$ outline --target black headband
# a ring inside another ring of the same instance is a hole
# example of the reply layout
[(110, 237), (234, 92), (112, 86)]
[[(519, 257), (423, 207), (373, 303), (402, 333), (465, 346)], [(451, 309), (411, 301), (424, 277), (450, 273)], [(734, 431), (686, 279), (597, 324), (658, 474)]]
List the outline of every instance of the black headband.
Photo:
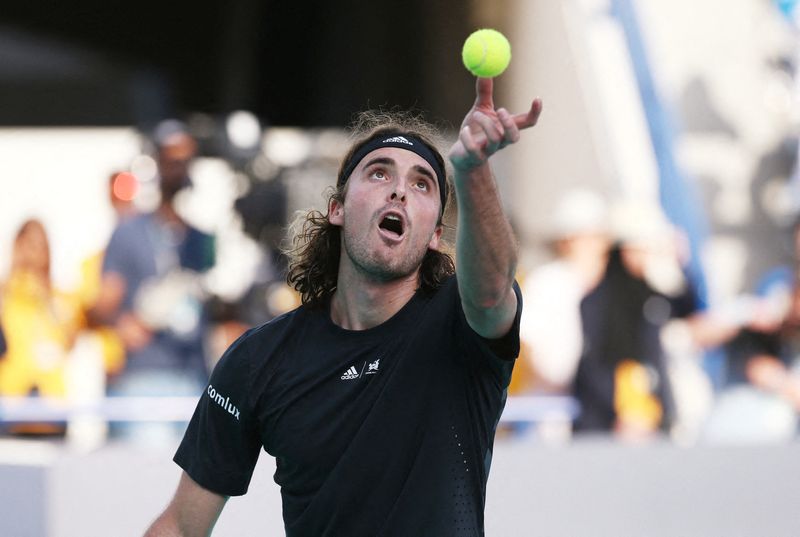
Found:
[(413, 152), (421, 157), (433, 168), (438, 182), (441, 204), (441, 210), (443, 214), (446, 201), (447, 193), (446, 175), (442, 166), (436, 158), (436, 154), (431, 148), (416, 137), (409, 134), (384, 134), (368, 140), (358, 148), (346, 163), (337, 181), (337, 186), (340, 186), (346, 182), (356, 167), (366, 155), (377, 149), (387, 147), (394, 147), (403, 149)]

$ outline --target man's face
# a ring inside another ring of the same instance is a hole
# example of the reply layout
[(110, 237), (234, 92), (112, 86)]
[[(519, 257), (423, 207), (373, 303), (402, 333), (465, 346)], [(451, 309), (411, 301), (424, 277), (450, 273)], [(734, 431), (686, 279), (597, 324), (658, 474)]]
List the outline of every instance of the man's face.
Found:
[(425, 160), (413, 152), (398, 148), (380, 148), (366, 155), (352, 173), (348, 181), (343, 205), (334, 200), (329, 207), (329, 222), (342, 227), (343, 249), (342, 262), (351, 264), (358, 271), (380, 281), (385, 281), (405, 277), (417, 271), (427, 250), (438, 249), (442, 228), (438, 223), (440, 208), (440, 198), (435, 172)]
[(188, 169), (196, 151), (196, 145), (193, 139), (185, 134), (180, 133), (169, 138), (159, 150), (158, 157), (158, 165), (162, 192), (172, 195), (182, 188), (187, 185)]

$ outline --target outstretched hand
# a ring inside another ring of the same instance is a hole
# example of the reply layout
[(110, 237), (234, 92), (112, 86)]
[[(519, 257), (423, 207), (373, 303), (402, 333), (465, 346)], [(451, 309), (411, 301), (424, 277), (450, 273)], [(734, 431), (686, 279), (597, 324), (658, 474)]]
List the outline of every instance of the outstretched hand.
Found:
[(530, 110), (524, 113), (512, 115), (504, 108), (495, 109), (493, 98), (493, 78), (476, 78), (476, 100), (462, 123), (458, 139), (449, 151), (449, 159), (457, 171), (468, 171), (486, 163), (491, 155), (503, 148), (518, 141), (522, 130), (534, 126), (537, 122), (542, 109), (542, 101), (538, 98), (533, 100)]

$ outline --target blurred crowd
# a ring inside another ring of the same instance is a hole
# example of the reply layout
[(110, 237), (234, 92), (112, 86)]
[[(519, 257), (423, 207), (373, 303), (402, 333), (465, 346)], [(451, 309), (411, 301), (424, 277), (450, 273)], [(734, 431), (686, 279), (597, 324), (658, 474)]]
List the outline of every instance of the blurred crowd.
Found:
[[(774, 267), (757, 294), (738, 296), (722, 305), (706, 306), (686, 269), (689, 255), (687, 239), (654, 202), (608, 199), (600, 192), (576, 188), (565, 192), (553, 211), (547, 242), (549, 260), (519, 269), (524, 301), (521, 334), (523, 348), (510, 389), (512, 397), (544, 402), (554, 400), (571, 402), (508, 428), (511, 433), (536, 435), (549, 440), (596, 434), (634, 441), (665, 436), (684, 443), (789, 440), (796, 434), (800, 397), (800, 375), (795, 364), (800, 342), (800, 292), (797, 285), (797, 267)], [(82, 262), (80, 285), (66, 293), (53, 284), (48, 231), (39, 219), (25, 220), (16, 233), (7, 275), (0, 292), (0, 412), (19, 398), (84, 402), (91, 393), (99, 409), (108, 398), (195, 397), (201, 393), (217, 357), (244, 331), (298, 305), (298, 297), (283, 283), (284, 262), (277, 243), (287, 222), (285, 193), (274, 185), (252, 189), (235, 203), (244, 229), (262, 245), (269, 268), (245, 283), (246, 291), (233, 301), (215, 295), (207, 284), (208, 272), (218, 264), (218, 237), (189, 223), (175, 204), (178, 194), (193, 186), (191, 174), (199, 146), (184, 124), (169, 120), (159, 125), (152, 137), (160, 197), (154, 210), (142, 211), (134, 204), (138, 186), (136, 174), (124, 169), (111, 174), (107, 182), (108, 200), (116, 216), (116, 226), (106, 246)], [(133, 405), (128, 416), (98, 421), (98, 442), (110, 438), (175, 440), (186, 423), (141, 419)], [(4, 420), (0, 414), (0, 434), (65, 436), (76, 426), (68, 419)], [(726, 367), (712, 374), (704, 365), (710, 353), (724, 353)], [(795, 257), (800, 259), (800, 226), (794, 226)]]
[[(106, 246), (81, 262), (79, 285), (67, 291), (57, 288), (52, 277), (48, 230), (39, 218), (25, 220), (15, 234), (7, 279), (0, 286), (0, 387), (0, 434), (63, 437), (76, 428), (68, 410), (62, 417), (25, 420), (7, 419), (3, 412), (32, 397), (59, 409), (60, 402), (91, 408), (100, 419), (109, 415), (102, 407), (104, 398), (197, 397), (203, 391), (211, 369), (223, 350), (255, 322), (264, 322), (300, 303), (282, 280), (281, 256), (269, 224), (276, 220), (285, 221), (284, 195), (274, 184), (268, 188), (272, 199), (259, 207), (272, 214), (252, 219), (252, 204), (258, 202), (264, 188), (253, 188), (235, 204), (245, 231), (255, 233), (264, 253), (259, 274), (232, 275), (247, 280), (235, 301), (214, 293), (208, 279), (210, 271), (219, 263), (217, 237), (190, 224), (177, 207), (178, 194), (193, 187), (191, 170), (198, 153), (198, 144), (184, 123), (170, 119), (159, 124), (152, 137), (153, 157), (157, 165), (158, 203), (154, 210), (140, 210), (134, 202), (141, 186), (135, 174), (124, 169), (110, 174), (107, 183), (108, 200), (117, 221)], [(183, 433), (184, 421), (148, 419), (145, 409), (130, 405), (111, 420), (95, 420), (100, 430), (83, 428), (90, 444), (108, 437), (148, 441), (170, 441)]]
[[(522, 320), (523, 357), (516, 388), (519, 393), (572, 397), (578, 404), (550, 417), (537, 427), (544, 438), (564, 439), (564, 435), (610, 434), (619, 439), (638, 441), (665, 435), (681, 443), (708, 442), (771, 442), (794, 438), (800, 409), (800, 377), (797, 368), (800, 303), (796, 265), (770, 269), (757, 293), (738, 296), (719, 305), (706, 306), (686, 269), (689, 249), (685, 235), (668, 221), (657, 203), (606, 200), (599, 192), (577, 189), (566, 193), (555, 209), (550, 238), (552, 259), (524, 275), (523, 294), (526, 301)], [(723, 353), (725, 366), (718, 372), (705, 368), (708, 355)], [(800, 225), (792, 229), (795, 245), (800, 245)], [(800, 250), (796, 246), (795, 259), (800, 259)]]

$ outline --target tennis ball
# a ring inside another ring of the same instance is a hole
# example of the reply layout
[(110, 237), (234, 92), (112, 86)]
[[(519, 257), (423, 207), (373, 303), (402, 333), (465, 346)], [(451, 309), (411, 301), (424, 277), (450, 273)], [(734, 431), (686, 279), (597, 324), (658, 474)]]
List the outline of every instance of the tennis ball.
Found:
[(509, 65), (511, 57), (511, 48), (509, 42), (503, 34), (493, 29), (480, 29), (471, 34), (464, 43), (462, 51), (462, 59), (466, 68), (477, 77), (490, 78), (500, 75)]

